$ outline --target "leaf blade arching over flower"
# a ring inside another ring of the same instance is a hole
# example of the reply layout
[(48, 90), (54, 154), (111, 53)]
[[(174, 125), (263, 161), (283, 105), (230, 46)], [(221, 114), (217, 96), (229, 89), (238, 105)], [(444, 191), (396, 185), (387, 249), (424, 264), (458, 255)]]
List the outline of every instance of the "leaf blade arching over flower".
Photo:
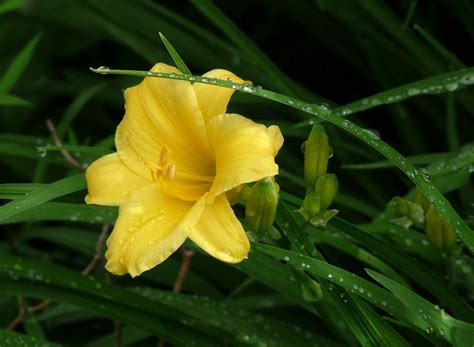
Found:
[[(198, 101), (201, 110), (206, 123), (215, 116), (226, 113), (228, 104), (235, 90), (207, 84), (199, 83), (192, 84), (193, 85)], [(245, 81), (231, 72), (221, 69), (214, 69), (204, 74), (203, 77), (225, 80), (230, 80), (236, 83), (247, 83)]]
[[(117, 128), (115, 140), (117, 149), (113, 164), (118, 166), (123, 173), (113, 175), (113, 169), (101, 164), (107, 160), (102, 158), (92, 165), (88, 179), (90, 193), (86, 203), (120, 204), (119, 216), (108, 242), (107, 259), (107, 269), (118, 276), (127, 273), (135, 277), (157, 265), (171, 255), (188, 237), (211, 255), (223, 261), (233, 263), (243, 260), (248, 254), (250, 245), (244, 230), (234, 213), (226, 196), (226, 192), (242, 184), (252, 182), (279, 173), (274, 158), (284, 142), (279, 127), (258, 124), (242, 116), (224, 113), (233, 91), (217, 86), (199, 87), (188, 82), (147, 77), (137, 86), (127, 89), (125, 94), (126, 104), (125, 117)], [(225, 70), (214, 70), (203, 76), (211, 78), (228, 78), (240, 82), (240, 78)], [(151, 71), (180, 74), (175, 68), (162, 64), (156, 64)], [(109, 175), (116, 184), (114, 188), (108, 181)], [(110, 197), (100, 196), (110, 192)]]

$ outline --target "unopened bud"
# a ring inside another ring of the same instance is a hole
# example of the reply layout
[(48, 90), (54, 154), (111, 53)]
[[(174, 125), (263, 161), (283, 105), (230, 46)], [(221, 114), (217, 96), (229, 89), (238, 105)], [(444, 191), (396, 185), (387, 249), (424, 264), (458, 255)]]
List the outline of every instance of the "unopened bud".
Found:
[(323, 211), (327, 209), (331, 205), (335, 198), (338, 190), (338, 180), (335, 174), (325, 174), (318, 178), (315, 186), (315, 190), (316, 194), (319, 194), (320, 198), (320, 209)]
[(395, 196), (388, 204), (386, 210), (386, 214), (389, 219), (396, 224), (403, 226), (403, 227), (408, 228), (414, 223), (418, 226), (421, 226), (424, 222), (424, 211), (422, 207), (417, 203), (415, 203), (401, 197)]
[(319, 195), (313, 191), (308, 191), (305, 196), (302, 207), (308, 218), (310, 218), (316, 215), (320, 212), (321, 208), (321, 199)]
[(441, 216), (433, 205), (431, 205), (426, 215), (426, 231), (432, 242), (435, 246), (442, 250), (449, 250), (455, 245), (456, 241), (456, 234), (447, 223)]
[(279, 186), (274, 182), (272, 178), (265, 178), (255, 183), (251, 189), (248, 199), (245, 213), (246, 217), (245, 220), (257, 237), (261, 237), (270, 231), (274, 221), (279, 197)]
[(308, 138), (305, 144), (304, 173), (305, 180), (309, 186), (313, 186), (316, 182), (318, 178), (326, 173), (331, 150), (329, 144), (328, 137), (322, 125), (318, 124), (314, 125)]

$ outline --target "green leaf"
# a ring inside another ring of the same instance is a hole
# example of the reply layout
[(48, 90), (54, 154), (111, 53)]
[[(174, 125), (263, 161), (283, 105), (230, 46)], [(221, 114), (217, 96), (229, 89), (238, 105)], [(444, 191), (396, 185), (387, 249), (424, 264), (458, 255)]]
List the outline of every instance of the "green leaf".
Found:
[(12, 11), (16, 10), (21, 8), (23, 3), (22, 0), (6, 0), (1, 3), (0, 6), (0, 15)]
[(59, 221), (84, 222), (98, 224), (114, 224), (118, 214), (118, 209), (115, 207), (106, 207), (71, 203), (47, 202), (19, 213), (17, 213), (9, 218), (0, 221), (0, 224), (7, 224), (32, 221)]
[(0, 93), (0, 106), (31, 106), (31, 104), (29, 101), (17, 96), (8, 94), (4, 94)]
[(405, 287), (390, 279), (371, 270), (367, 270), (369, 275), (388, 289), (409, 309), (420, 316), (429, 326), (425, 331), (430, 334), (436, 333), (439, 337), (440, 335), (457, 347), (471, 347), (474, 340), (474, 324), (469, 324), (455, 319), (448, 314), (443, 310), (417, 295)]
[(0, 329), (0, 345), (3, 347), (20, 347), (18, 346), (27, 347), (57, 347), (61, 346), (60, 344), (49, 342), (30, 336), (2, 329)]
[(180, 71), (181, 73), (190, 75), (191, 73), (189, 69), (186, 65), (185, 63), (178, 53), (172, 45), (162, 33), (160, 31), (159, 35), (168, 52), (172, 58), (174, 62)]
[(38, 34), (31, 40), (17, 56), (13, 62), (8, 68), (0, 81), (0, 94), (8, 93), (23, 73), (33, 56), (36, 47), (42, 35)]
[(20, 197), (0, 207), (0, 223), (20, 213), (56, 198), (62, 196), (85, 189), (86, 185), (84, 174), (78, 174), (44, 186), (36, 190), (25, 196)]

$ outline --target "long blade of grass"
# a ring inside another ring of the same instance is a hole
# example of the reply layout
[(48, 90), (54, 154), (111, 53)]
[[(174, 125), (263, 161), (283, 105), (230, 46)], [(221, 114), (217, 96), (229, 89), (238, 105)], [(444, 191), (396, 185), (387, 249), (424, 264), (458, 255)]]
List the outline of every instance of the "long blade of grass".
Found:
[(31, 103), (27, 100), (17, 96), (9, 94), (1, 94), (0, 92), (0, 106), (31, 106)]
[[(144, 71), (101, 69), (91, 69), (91, 71), (102, 74), (113, 74), (162, 78), (192, 81), (235, 89), (244, 93), (248, 93), (274, 101), (302, 111), (331, 123), (351, 134), (376, 150), (392, 162), (417, 186), (426, 198), (433, 204), (440, 214), (465, 244), (470, 252), (474, 255), (474, 233), (442, 194), (430, 181), (430, 177), (419, 172), (413, 164), (409, 163), (405, 157), (385, 142), (381, 140), (379, 136), (372, 131), (364, 128), (348, 120), (333, 115), (324, 108), (320, 106), (306, 103), (300, 100), (257, 87), (215, 79), (203, 79), (199, 76), (179, 75)], [(474, 84), (474, 68), (453, 72), (466, 84)]]
[(189, 69), (182, 58), (181, 57), (176, 50), (164, 35), (160, 32), (159, 35), (168, 52), (172, 58), (177, 67), (181, 73), (190, 75), (191, 73)]
[(29, 42), (17, 56), (8, 68), (0, 81), (0, 94), (8, 93), (17, 81), (21, 76), (32, 58), (37, 45), (42, 35), (38, 34)]
[(85, 189), (86, 185), (84, 174), (78, 174), (44, 186), (32, 192), (28, 195), (20, 197), (0, 207), (0, 222), (4, 221), (20, 213), (56, 198), (62, 196)]

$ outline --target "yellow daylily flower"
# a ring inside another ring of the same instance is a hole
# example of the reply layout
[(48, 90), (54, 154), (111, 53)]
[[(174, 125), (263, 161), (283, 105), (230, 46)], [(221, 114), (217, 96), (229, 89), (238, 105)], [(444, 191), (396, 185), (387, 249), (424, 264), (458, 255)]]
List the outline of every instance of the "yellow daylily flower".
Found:
[[(119, 215), (112, 233), (107, 242), (106, 265), (107, 270), (118, 275), (129, 274), (134, 277), (152, 268), (166, 259), (188, 238), (212, 256), (225, 262), (232, 263), (240, 262), (247, 256), (250, 246), (244, 230), (230, 206), (226, 193), (242, 184), (252, 182), (279, 173), (274, 159), (284, 141), (278, 126), (265, 127), (237, 114), (226, 114), (226, 108), (234, 90), (216, 86), (148, 77), (139, 84), (125, 91), (125, 115), (116, 132), (115, 141), (117, 152), (103, 157), (91, 164), (86, 173), (89, 194), (85, 197), (88, 204), (120, 206)], [(245, 82), (229, 71), (217, 69), (202, 75), (209, 78), (230, 79), (238, 83)], [(157, 63), (151, 71), (178, 74), (177, 68)]]

